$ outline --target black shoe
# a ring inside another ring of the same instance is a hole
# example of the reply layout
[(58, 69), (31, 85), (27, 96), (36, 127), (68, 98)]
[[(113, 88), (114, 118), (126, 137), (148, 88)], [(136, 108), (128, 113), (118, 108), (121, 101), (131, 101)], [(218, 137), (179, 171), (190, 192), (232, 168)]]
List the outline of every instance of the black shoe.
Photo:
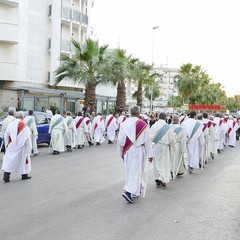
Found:
[(218, 151), (216, 152), (221, 153), (221, 150), (219, 149), (216, 150)]
[(28, 176), (28, 174), (22, 174), (22, 180), (26, 180), (31, 179), (31, 176)]
[(67, 148), (67, 150), (68, 152), (72, 152), (72, 149), (71, 148)]
[(125, 199), (127, 202), (132, 203), (133, 203), (133, 200), (130, 193), (128, 192), (123, 193), (122, 195)]
[(109, 139), (108, 144), (112, 144), (114, 143), (110, 140)]
[(88, 142), (89, 144), (89, 146), (95, 145), (90, 141)]
[(101, 145), (98, 141), (96, 144), (97, 145)]
[(78, 145), (77, 149), (82, 149), (81, 145)]
[(53, 150), (52, 155), (58, 155), (60, 153), (57, 151)]
[(161, 183), (160, 180), (156, 179), (155, 181), (156, 183), (156, 187), (161, 187)]
[(8, 182), (10, 182), (10, 173), (8, 172), (4, 172), (3, 181), (7, 183)]
[(181, 176), (185, 173), (178, 173), (177, 176)]

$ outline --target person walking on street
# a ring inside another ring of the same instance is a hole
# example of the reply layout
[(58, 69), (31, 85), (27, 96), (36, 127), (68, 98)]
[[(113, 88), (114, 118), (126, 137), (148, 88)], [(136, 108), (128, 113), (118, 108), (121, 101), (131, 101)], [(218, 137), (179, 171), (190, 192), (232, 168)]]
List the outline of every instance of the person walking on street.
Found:
[(130, 203), (133, 203), (133, 196), (136, 197), (140, 196), (144, 189), (143, 175), (145, 163), (147, 157), (151, 162), (153, 158), (152, 146), (149, 134), (148, 126), (143, 120), (139, 119), (140, 113), (140, 109), (137, 105), (131, 108), (131, 117), (122, 123), (119, 133), (118, 138), (118, 147), (119, 153), (123, 160), (125, 168), (126, 174), (126, 179), (124, 187), (125, 192), (121, 195)]
[(166, 184), (170, 182), (171, 174), (171, 170), (173, 175), (174, 173), (175, 175), (175, 163), (171, 162), (171, 155), (170, 150), (176, 151), (175, 148), (175, 140), (174, 136), (173, 127), (166, 123), (167, 117), (166, 113), (162, 112), (159, 115), (159, 120), (154, 124), (152, 126), (150, 130), (150, 136), (152, 141), (154, 145), (153, 147), (154, 159), (155, 159), (154, 164), (154, 173), (156, 185), (158, 187), (165, 187), (168, 185)]
[(78, 112), (78, 116), (74, 119), (76, 127), (76, 143), (77, 149), (82, 149), (84, 147), (85, 137), (85, 132), (88, 131), (86, 123), (84, 120), (83, 115), (82, 117), (82, 112)]
[(28, 113), (28, 117), (27, 115), (24, 119), (25, 124), (26, 123), (29, 128), (31, 132), (31, 141), (32, 145), (31, 156), (33, 156), (39, 154), (37, 147), (37, 143), (38, 133), (36, 125), (35, 119), (33, 115), (33, 110), (29, 110)]
[(52, 145), (53, 152), (52, 153), (53, 155), (57, 155), (61, 152), (64, 152), (64, 138), (65, 134), (68, 130), (68, 129), (63, 117), (60, 115), (60, 111), (61, 110), (57, 109), (54, 116), (51, 119), (50, 125), (49, 128), (49, 132), (51, 135), (51, 140), (50, 145)]
[(106, 127), (108, 142), (108, 144), (113, 144), (113, 142), (115, 138), (117, 126), (116, 118), (114, 116), (112, 112), (109, 112), (109, 115), (106, 116), (105, 127)]
[(65, 119), (64, 119), (67, 126), (68, 130), (65, 134), (65, 142), (66, 148), (68, 152), (72, 152), (72, 150), (75, 146), (76, 145), (75, 142), (76, 129), (76, 125), (73, 118), (72, 119), (71, 112), (68, 111), (66, 114), (66, 115)]
[(4, 139), (6, 140), (6, 151), (3, 157), (2, 171), (4, 171), (3, 182), (10, 182), (10, 174), (13, 172), (20, 173), (22, 176), (22, 180), (26, 180), (32, 177), (28, 175), (31, 170), (31, 164), (30, 155), (32, 146), (31, 145), (30, 135), (31, 135), (30, 129), (27, 126), (23, 121), (24, 116), (23, 112), (18, 112), (15, 120), (10, 123), (7, 128), (4, 135)]

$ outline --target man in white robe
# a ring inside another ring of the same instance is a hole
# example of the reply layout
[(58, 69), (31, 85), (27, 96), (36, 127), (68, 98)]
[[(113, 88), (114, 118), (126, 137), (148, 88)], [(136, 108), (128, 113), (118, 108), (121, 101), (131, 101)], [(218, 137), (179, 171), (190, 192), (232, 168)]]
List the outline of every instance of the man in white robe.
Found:
[(82, 117), (82, 112), (78, 112), (78, 116), (74, 119), (76, 127), (76, 143), (77, 149), (82, 149), (84, 147), (85, 137), (85, 132), (87, 132), (88, 131), (86, 123), (84, 120), (83, 115)]
[(4, 175), (3, 179), (6, 183), (10, 181), (10, 174), (13, 172), (20, 173), (22, 176), (22, 180), (30, 179), (31, 178), (28, 174), (30, 173), (31, 169), (31, 162), (30, 158), (31, 148), (31, 142), (30, 137), (31, 133), (29, 129), (26, 124), (22, 121), (24, 117), (23, 112), (18, 112), (16, 116), (17, 118), (9, 124), (5, 132), (4, 137), (6, 144), (6, 151), (3, 157), (2, 171), (4, 171)]
[(213, 161), (217, 155), (218, 136), (218, 133), (216, 124), (213, 122), (214, 116), (210, 115), (209, 118), (211, 125), (209, 128), (210, 142), (210, 152), (211, 158)]
[(92, 130), (92, 124), (90, 119), (90, 115), (91, 114), (87, 113), (84, 118), (84, 122), (85, 122), (87, 128), (85, 134), (86, 139), (89, 144), (89, 146), (92, 146), (93, 145), (92, 141), (93, 141), (91, 136)]
[(96, 144), (97, 145), (101, 145), (102, 142), (104, 142), (104, 138), (103, 135), (105, 128), (104, 121), (101, 115), (101, 113), (98, 113), (98, 114), (94, 119), (92, 123), (92, 127), (93, 137)]
[(107, 133), (108, 143), (109, 144), (113, 144), (113, 142), (115, 138), (116, 134), (117, 126), (116, 118), (114, 116), (112, 112), (110, 112), (109, 115), (106, 116), (105, 125)]
[(28, 113), (28, 117), (27, 115), (24, 119), (25, 124), (26, 123), (29, 128), (31, 132), (31, 141), (32, 145), (31, 156), (33, 156), (39, 154), (37, 147), (37, 143), (38, 133), (36, 125), (35, 119), (33, 115), (33, 110), (29, 110)]
[(68, 130), (65, 134), (65, 142), (66, 148), (68, 152), (72, 152), (72, 148), (74, 148), (76, 144), (75, 143), (75, 137), (77, 132), (76, 129), (76, 125), (73, 118), (72, 119), (71, 112), (67, 112), (66, 115), (65, 119), (64, 120), (67, 126)]
[(51, 119), (50, 125), (49, 128), (49, 132), (51, 135), (51, 140), (50, 145), (51, 143), (53, 151), (52, 153), (53, 155), (57, 155), (61, 152), (64, 152), (64, 138), (65, 134), (68, 130), (68, 129), (63, 117), (60, 115), (60, 111), (61, 110), (57, 109), (54, 116)]
[(151, 140), (150, 141), (149, 130), (147, 124), (143, 121), (139, 119), (140, 113), (140, 109), (137, 105), (131, 108), (131, 113), (132, 117), (126, 120), (122, 125), (119, 132), (118, 139), (118, 148), (120, 156), (123, 158), (126, 174), (126, 179), (124, 187), (125, 192), (121, 195), (130, 203), (133, 203), (133, 196), (138, 197), (143, 191), (145, 183), (143, 181), (143, 174), (147, 157), (151, 162), (153, 156)]
[(218, 134), (218, 140), (217, 151), (219, 154), (223, 150), (225, 135), (226, 130), (223, 119), (219, 118), (222, 116), (218, 113), (216, 113), (214, 118), (213, 121), (216, 125), (217, 130)]
[(118, 132), (120, 128), (122, 123), (128, 118), (126, 116), (124, 111), (123, 113), (122, 111), (122, 115), (118, 117), (117, 122), (118, 128)]
[(196, 115), (197, 117), (196, 111), (192, 111), (189, 116), (189, 118), (182, 123), (182, 127), (185, 129), (187, 136), (187, 140), (188, 158), (189, 172), (192, 173), (194, 173), (194, 168), (198, 169), (199, 167), (199, 144), (202, 146), (204, 143), (204, 137), (202, 131), (202, 126), (200, 122), (196, 120)]
[(236, 145), (236, 131), (238, 130), (239, 126), (236, 120), (231, 116), (229, 116), (228, 125), (228, 129), (229, 143), (228, 141), (229, 147), (235, 147)]
[(150, 137), (154, 145), (153, 149), (155, 162), (154, 160), (154, 173), (156, 185), (158, 187), (165, 187), (168, 185), (166, 184), (170, 182), (171, 174), (171, 170), (174, 175), (175, 171), (175, 163), (171, 161), (171, 155), (170, 150), (176, 151), (175, 146), (175, 140), (174, 136), (173, 127), (166, 123), (167, 116), (166, 113), (162, 112), (159, 115), (159, 120), (155, 122), (152, 126), (150, 130)]
[(178, 175), (179, 176), (184, 174), (186, 170), (188, 165), (187, 162), (187, 152), (186, 139), (186, 135), (185, 131), (181, 126), (179, 123), (179, 116), (175, 115), (173, 115), (172, 120), (172, 126), (173, 128), (176, 145), (176, 151), (171, 151), (171, 155), (175, 158), (175, 160), (171, 162), (175, 162), (175, 167), (176, 175)]
[[(2, 144), (0, 145), (3, 145), (3, 142), (6, 147), (6, 142), (4, 140), (4, 135), (8, 125), (17, 118), (15, 118), (15, 114), (14, 110), (9, 110), (8, 114), (10, 114), (3, 120), (2, 125), (1, 133), (0, 137), (2, 138)], [(1, 148), (0, 146), (0, 150), (1, 152)]]

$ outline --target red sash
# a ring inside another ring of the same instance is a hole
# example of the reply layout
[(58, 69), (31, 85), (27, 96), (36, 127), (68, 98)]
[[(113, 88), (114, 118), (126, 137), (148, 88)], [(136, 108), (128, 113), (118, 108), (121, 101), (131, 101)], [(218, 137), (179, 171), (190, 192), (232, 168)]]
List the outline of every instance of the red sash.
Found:
[[(25, 122), (21, 121), (20, 120), (18, 124), (17, 135), (19, 135), (20, 133), (27, 125)], [(10, 135), (9, 137), (9, 145), (12, 141)]]
[(107, 129), (108, 127), (114, 118), (113, 114), (109, 120), (108, 119), (107, 125)]
[(78, 128), (82, 122), (83, 120), (83, 118), (84, 117), (80, 118), (76, 125), (76, 129), (78, 129)]
[(231, 129), (231, 126), (228, 130), (228, 134), (230, 134), (230, 133), (235, 126), (236, 124), (236, 122), (233, 122), (233, 127)]
[(223, 122), (222, 118), (221, 120), (220, 118), (219, 125), (220, 127)]
[[(140, 119), (136, 122), (136, 141), (138, 138), (146, 127), (147, 127), (147, 123)], [(123, 158), (126, 153), (133, 144), (133, 143), (127, 136), (126, 141), (124, 147), (123, 145), (122, 158)]]
[(124, 116), (122, 122), (123, 123), (127, 118), (128, 117)]
[[(98, 126), (98, 124), (96, 122), (94, 126), (94, 132), (95, 130)], [(100, 120), (100, 122), (104, 119), (101, 117)]]
[(204, 132), (208, 125), (207, 123), (202, 124), (204, 125), (203, 129), (201, 130)]
[(207, 125), (208, 125), (208, 128), (210, 128), (213, 123), (210, 121), (209, 121)]
[(86, 121), (86, 125), (88, 125), (91, 121), (89, 119)]

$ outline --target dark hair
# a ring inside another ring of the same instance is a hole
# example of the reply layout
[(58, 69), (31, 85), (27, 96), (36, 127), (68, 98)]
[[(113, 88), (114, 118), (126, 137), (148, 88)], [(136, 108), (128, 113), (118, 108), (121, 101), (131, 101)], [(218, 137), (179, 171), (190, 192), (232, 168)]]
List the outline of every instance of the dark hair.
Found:
[(33, 110), (29, 110), (28, 113), (29, 115), (33, 115)]
[(203, 115), (203, 118), (208, 118), (208, 113), (205, 112), (201, 115)]
[(192, 118), (193, 118), (197, 115), (196, 111), (192, 111), (192, 113), (191, 111), (189, 117)]
[(55, 114), (60, 114), (60, 109), (56, 109)]
[(82, 116), (82, 112), (80, 110), (77, 114), (78, 116)]
[(167, 113), (161, 112), (159, 114), (159, 119), (166, 120), (167, 115), (165, 114)]

